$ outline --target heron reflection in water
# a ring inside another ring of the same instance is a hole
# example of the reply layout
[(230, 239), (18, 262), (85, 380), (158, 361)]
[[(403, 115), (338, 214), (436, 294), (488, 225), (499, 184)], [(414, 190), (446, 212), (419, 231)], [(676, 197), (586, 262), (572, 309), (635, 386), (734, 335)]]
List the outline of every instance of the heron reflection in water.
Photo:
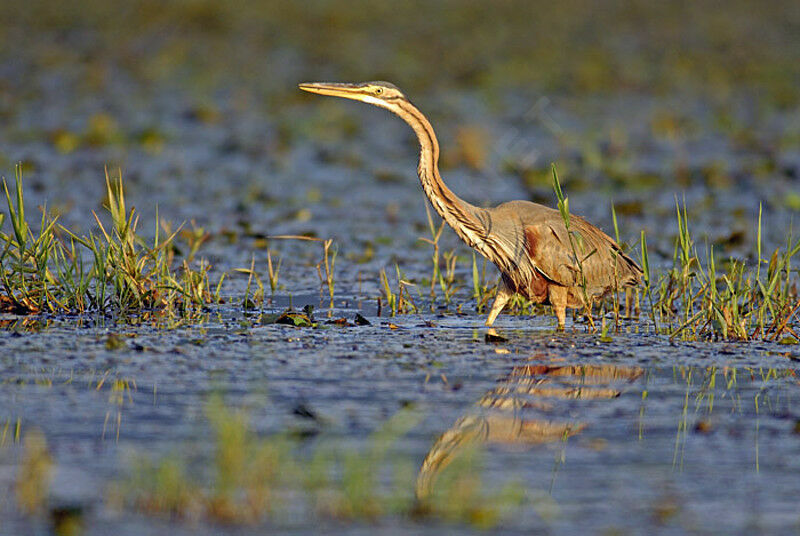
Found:
[(644, 374), (643, 369), (636, 367), (619, 367), (611, 365), (579, 365), (557, 366), (541, 364), (527, 364), (516, 367), (478, 401), (476, 411), (459, 419), (453, 426), (439, 437), (426, 455), (417, 477), (416, 496), (422, 501), (432, 495), (438, 475), (461, 454), (483, 444), (513, 444), (529, 446), (563, 440), (579, 433), (587, 426), (587, 422), (550, 419), (548, 414), (556, 414), (558, 400), (586, 400), (613, 399), (620, 395), (620, 383), (631, 383)]

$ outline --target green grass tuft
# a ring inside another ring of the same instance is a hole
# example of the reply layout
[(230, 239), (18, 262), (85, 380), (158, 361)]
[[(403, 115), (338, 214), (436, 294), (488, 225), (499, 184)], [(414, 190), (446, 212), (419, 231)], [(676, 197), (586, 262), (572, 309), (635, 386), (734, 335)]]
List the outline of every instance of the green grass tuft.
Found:
[[(10, 192), (4, 179), (3, 184), (11, 229), (10, 234), (0, 230), (0, 280), (1, 286), (0, 309), (20, 314), (54, 313), (67, 314), (97, 313), (126, 314), (147, 311), (190, 316), (201, 311), (206, 304), (218, 301), (223, 274), (212, 295), (209, 277), (210, 266), (206, 260), (195, 261), (194, 257), (205, 236), (202, 230), (195, 230), (189, 241), (190, 253), (186, 258), (176, 258), (174, 244), (179, 231), (169, 232), (165, 238), (161, 238), (157, 220), (155, 237), (149, 245), (137, 232), (139, 218), (134, 208), (127, 210), (121, 174), (115, 181), (106, 174), (107, 211), (110, 221), (105, 223), (99, 215), (93, 213), (99, 232), (81, 236), (59, 224), (43, 210), (38, 232), (34, 232), (26, 217), (21, 167), (17, 165), (14, 196)], [(0, 212), (0, 224), (4, 223), (5, 214)]]

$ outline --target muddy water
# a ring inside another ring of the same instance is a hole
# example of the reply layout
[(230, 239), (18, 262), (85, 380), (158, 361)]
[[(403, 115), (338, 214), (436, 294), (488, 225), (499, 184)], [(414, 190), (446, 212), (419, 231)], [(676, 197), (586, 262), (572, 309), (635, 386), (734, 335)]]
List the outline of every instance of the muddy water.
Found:
[[(415, 461), (417, 489), (433, 486), (454, 442), (484, 445), (487, 490), (514, 479), (528, 488), (528, 501), (502, 521), (501, 530), (570, 533), (748, 533), (797, 531), (800, 446), (796, 347), (765, 344), (683, 343), (652, 335), (645, 324), (631, 323), (605, 344), (575, 322), (559, 335), (550, 316), (500, 317), (496, 328), (508, 341), (488, 345), (471, 297), (471, 256), (446, 230), (441, 250), (456, 248), (459, 288), (452, 304), (426, 302), (431, 249), (418, 238), (428, 235), (423, 199), (414, 174), (416, 148), (405, 124), (381, 111), (308, 98), (277, 109), (241, 96), (212, 99), (214, 119), (204, 119), (192, 97), (173, 90), (133, 99), (123, 85), (87, 99), (49, 89), (44, 100), (11, 112), (13, 129), (0, 130), (6, 176), (12, 176), (12, 160), (25, 160), (29, 207), (44, 203), (63, 214), (63, 223), (88, 231), (94, 223), (89, 212), (101, 207), (103, 165), (122, 168), (130, 201), (142, 215), (142, 233), (151, 236), (155, 213), (177, 224), (192, 220), (212, 235), (201, 251), (220, 273), (251, 265), (265, 273), (267, 246), (282, 262), (278, 290), (264, 305), (265, 314), (310, 304), (317, 308), (318, 329), (266, 324), (240, 310), (246, 277), (233, 275), (224, 289), (230, 304), (212, 310), (206, 320), (172, 329), (129, 320), (1, 317), (0, 322), (0, 429), (10, 423), (0, 453), (0, 534), (46, 532), (46, 521), (24, 519), (14, 508), (12, 483), (23, 453), (12, 432), (38, 429), (44, 432), (57, 468), (51, 491), (53, 505), (76, 505), (84, 512), (87, 533), (246, 533), (249, 529), (175, 524), (109, 506), (103, 499), (109, 485), (125, 474), (128, 452), (163, 454), (183, 449), (201, 465), (211, 449), (204, 407), (210, 393), (223, 392), (229, 404), (248, 408), (255, 431), (266, 435), (291, 429), (356, 446), (390, 416), (410, 403), (423, 419), (397, 446), (398, 455)], [(751, 110), (746, 99), (735, 108), (736, 131), (718, 127), (719, 109), (699, 99), (627, 98), (540, 101), (536, 94), (511, 94), (490, 106), (477, 94), (414, 99), (442, 133), (443, 154), (455, 155), (443, 171), (450, 188), (477, 204), (493, 204), (518, 197), (553, 202), (546, 176), (550, 160), (557, 162), (574, 211), (610, 230), (610, 205), (617, 203), (623, 240), (634, 241), (645, 228), (655, 262), (666, 263), (672, 253), (674, 201), (685, 197), (698, 245), (716, 242), (727, 257), (752, 258), (759, 203), (764, 205), (764, 251), (784, 244), (797, 206), (798, 111)], [(322, 258), (319, 243), (264, 240), (267, 235), (304, 233), (336, 240), (334, 318), (362, 313), (372, 325), (356, 327), (329, 326), (315, 266)], [(386, 268), (394, 285), (395, 264), (418, 288), (414, 292), (421, 314), (378, 318), (379, 269)], [(82, 132), (100, 111), (114, 118), (107, 141), (65, 152), (50, 140), (59, 128)], [(459, 138), (459, 125), (480, 126), (491, 149), (475, 165)], [(464, 532), (471, 527), (439, 527), (389, 517), (378, 525), (383, 532)], [(149, 128), (163, 140), (156, 150), (136, 137)], [(340, 523), (331, 530), (373, 533), (375, 527)], [(287, 521), (291, 528), (313, 533), (313, 521)], [(760, 133), (756, 140), (743, 136), (749, 128)]]

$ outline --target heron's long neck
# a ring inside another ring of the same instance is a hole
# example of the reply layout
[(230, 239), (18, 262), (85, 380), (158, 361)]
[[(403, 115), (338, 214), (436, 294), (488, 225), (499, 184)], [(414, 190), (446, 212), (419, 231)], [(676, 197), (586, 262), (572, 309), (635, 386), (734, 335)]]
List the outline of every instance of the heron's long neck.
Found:
[(437, 212), (456, 232), (465, 242), (474, 247), (477, 238), (482, 236), (485, 231), (480, 219), (479, 215), (483, 210), (462, 200), (446, 186), (441, 177), (438, 168), (439, 144), (431, 124), (419, 110), (407, 101), (399, 101), (399, 110), (395, 108), (390, 109), (411, 126), (417, 135), (421, 148), (418, 170), (418, 175), (423, 189), (431, 204)]

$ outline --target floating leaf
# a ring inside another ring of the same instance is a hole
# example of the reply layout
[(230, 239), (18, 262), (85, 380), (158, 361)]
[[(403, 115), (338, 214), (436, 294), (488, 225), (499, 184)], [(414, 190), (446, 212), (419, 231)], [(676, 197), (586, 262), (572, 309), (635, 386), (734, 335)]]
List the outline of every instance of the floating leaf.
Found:
[(316, 325), (309, 316), (304, 313), (287, 311), (280, 315), (275, 321), (275, 323), (280, 324), (291, 325), (297, 327), (316, 327)]

